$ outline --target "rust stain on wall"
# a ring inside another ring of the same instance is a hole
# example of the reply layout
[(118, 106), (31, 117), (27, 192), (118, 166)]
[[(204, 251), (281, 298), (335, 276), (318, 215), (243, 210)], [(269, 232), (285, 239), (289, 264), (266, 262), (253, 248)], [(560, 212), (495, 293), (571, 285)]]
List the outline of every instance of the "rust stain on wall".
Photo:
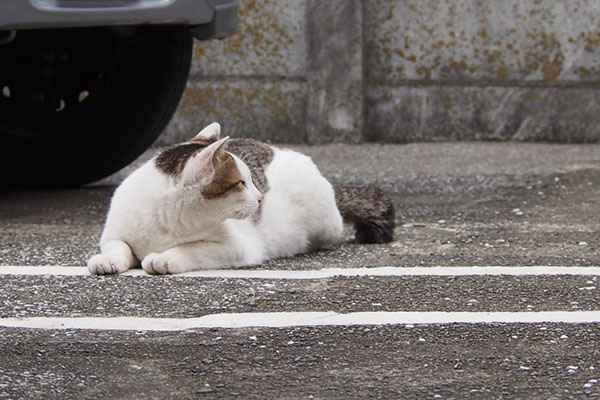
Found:
[(506, 0), (497, 3), (472, 0), (446, 1), (423, 0), (419, 2), (374, 0), (373, 7), (368, 7), (365, 22), (367, 42), (366, 50), (369, 81), (384, 79), (388, 83), (410, 80), (417, 82), (449, 79), (499, 81), (524, 79), (550, 84), (562, 79), (588, 79), (600, 73), (600, 14), (596, 8), (581, 0), (566, 3), (555, 0), (544, 1), (530, 0), (526, 1)]
[(195, 63), (202, 74), (245, 75), (283, 75), (296, 74), (303, 69), (303, 63), (306, 59), (304, 52), (306, 45), (306, 30), (304, 3), (293, 0), (244, 0), (239, 2), (238, 14), (239, 24), (237, 33), (223, 40), (196, 42), (194, 54)]
[(507, 76), (507, 71), (505, 67), (502, 67), (498, 68), (498, 71), (496, 75), (496, 79), (501, 80), (505, 80)]

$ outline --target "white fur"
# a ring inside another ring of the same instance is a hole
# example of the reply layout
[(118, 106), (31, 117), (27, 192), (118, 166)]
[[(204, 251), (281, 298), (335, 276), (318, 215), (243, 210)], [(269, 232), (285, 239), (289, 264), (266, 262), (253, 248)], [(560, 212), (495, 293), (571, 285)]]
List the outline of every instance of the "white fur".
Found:
[[(252, 183), (248, 167), (238, 158), (234, 156), (239, 170), (247, 184), (245, 190), (237, 194), (214, 200), (205, 200), (200, 194), (202, 182), (189, 183), (185, 180), (169, 177), (157, 169), (153, 159), (147, 162), (123, 181), (114, 194), (100, 243), (101, 253), (92, 257), (88, 262), (89, 271), (94, 274), (108, 274), (119, 273), (141, 264), (145, 271), (154, 274), (179, 273), (192, 270), (226, 268), (255, 265), (276, 257), (289, 256), (338, 243), (341, 239), (343, 227), (342, 218), (336, 206), (333, 188), (321, 174), (310, 158), (296, 152), (274, 148), (274, 158), (264, 173), (270, 188), (263, 196)], [(255, 215), (262, 201), (259, 219)]]

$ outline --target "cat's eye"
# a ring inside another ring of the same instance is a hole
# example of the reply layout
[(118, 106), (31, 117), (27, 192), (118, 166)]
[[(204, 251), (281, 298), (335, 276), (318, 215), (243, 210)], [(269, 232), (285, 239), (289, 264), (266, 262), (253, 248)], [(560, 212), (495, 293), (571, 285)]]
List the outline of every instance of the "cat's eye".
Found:
[(246, 181), (243, 180), (242, 179), (239, 183), (243, 185), (245, 187), (247, 187)]

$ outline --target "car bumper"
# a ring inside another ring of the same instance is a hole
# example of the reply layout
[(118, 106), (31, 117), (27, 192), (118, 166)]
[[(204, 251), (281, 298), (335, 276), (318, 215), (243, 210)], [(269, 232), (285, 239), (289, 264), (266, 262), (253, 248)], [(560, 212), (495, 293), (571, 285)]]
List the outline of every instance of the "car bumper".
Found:
[(237, 0), (0, 0), (0, 30), (10, 30), (102, 26), (161, 24), (177, 24), (191, 26), (194, 36), (201, 39), (227, 36), (235, 32), (237, 25)]

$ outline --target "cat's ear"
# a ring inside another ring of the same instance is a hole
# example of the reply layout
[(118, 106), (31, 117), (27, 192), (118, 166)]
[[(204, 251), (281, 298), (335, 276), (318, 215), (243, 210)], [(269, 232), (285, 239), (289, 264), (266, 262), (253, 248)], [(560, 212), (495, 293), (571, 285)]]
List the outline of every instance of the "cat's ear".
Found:
[(203, 185), (206, 185), (212, 182), (217, 164), (225, 151), (225, 145), (229, 137), (226, 137), (211, 144), (193, 155), (187, 162), (183, 170), (183, 181), (186, 183), (199, 183)]
[(192, 140), (193, 142), (194, 140), (201, 141), (211, 143), (218, 141), (220, 139), (221, 129), (220, 124), (216, 122), (213, 122), (201, 130)]

